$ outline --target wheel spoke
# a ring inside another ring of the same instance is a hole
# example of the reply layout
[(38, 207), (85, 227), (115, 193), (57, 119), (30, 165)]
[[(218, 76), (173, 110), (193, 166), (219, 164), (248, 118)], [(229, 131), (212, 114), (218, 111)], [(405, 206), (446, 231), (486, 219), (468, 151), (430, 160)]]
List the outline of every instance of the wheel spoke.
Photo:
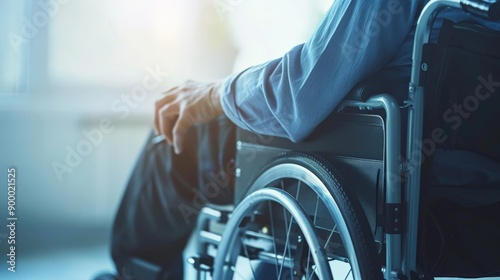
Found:
[(282, 274), (285, 260), (285, 255), (288, 248), (288, 252), (291, 259), (291, 251), (289, 247), (290, 239), (290, 234), (291, 228), (293, 221), (293, 216), (290, 217), (290, 219), (289, 224), (287, 221), (287, 217), (286, 212), (284, 206), (283, 207), (284, 211), (285, 225), (286, 226), (287, 222), (289, 227), (285, 228), (286, 232), (286, 240), (284, 250), (282, 256), (283, 256), (280, 269), (279, 272), (278, 279), (280, 279), (281, 275)]
[(275, 231), (274, 224), (274, 217), (272, 209), (271, 201), (268, 201), (268, 203), (270, 214), (270, 219), (272, 235), (274, 253), (275, 257), (275, 261), (276, 277), (278, 277), (278, 254), (276, 246), (276, 240), (274, 232)]
[(306, 268), (306, 278), (308, 274), (309, 275), (310, 259), (311, 255), (311, 251), (308, 245), (308, 258)]
[[(316, 199), (317, 197), (316, 201), (315, 212), (313, 218), (313, 224), (316, 226), (317, 213), (318, 209), (319, 201), (319, 197), (317, 194)], [(310, 260), (311, 255), (310, 248), (308, 248), (308, 254), (307, 265), (306, 276), (307, 276), (309, 272)], [(311, 273), (312, 275), (312, 272)]]
[(244, 250), (250, 266), (251, 272), (252, 270), (253, 279), (256, 279), (254, 269), (252, 264), (252, 260), (250, 258), (250, 254), (249, 256), (247, 245), (243, 242), (242, 242)]
[(298, 202), (299, 199), (298, 198), (300, 191), (301, 184), (301, 180), (298, 180), (297, 189), (295, 198)]
[(317, 195), (315, 210), (314, 216), (314, 220), (313, 222), (315, 226), (316, 224), (317, 215), (319, 203), (319, 196)]
[(307, 268), (306, 272), (306, 276), (308, 275), (309, 271), (310, 264), (311, 252), (309, 245), (308, 247), (308, 255), (307, 264), (306, 268)]
[(351, 268), (344, 279), (345, 280), (347, 280), (348, 276), (351, 274), (352, 270), (352, 268)]
[(334, 232), (335, 232), (335, 230), (337, 227), (337, 225), (334, 225), (334, 227), (330, 233), (330, 234), (326, 242), (325, 243), (324, 248), (326, 251), (327, 246), (330, 241), (332, 237)]
[(242, 279), (246, 279), (235, 267), (233, 264), (231, 267), (230, 265), (230, 269), (234, 272)]
[(312, 279), (312, 277), (315, 273), (313, 272), (316, 270), (317, 266), (316, 266), (312, 269), (311, 273), (307, 279), (308, 280)]

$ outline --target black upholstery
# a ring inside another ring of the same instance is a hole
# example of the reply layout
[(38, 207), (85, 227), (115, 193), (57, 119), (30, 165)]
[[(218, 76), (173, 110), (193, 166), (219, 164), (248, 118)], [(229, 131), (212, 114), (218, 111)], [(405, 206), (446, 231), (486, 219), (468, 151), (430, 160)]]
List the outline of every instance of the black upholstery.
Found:
[[(429, 67), (421, 69), (421, 81), (425, 87), (426, 108), (424, 118), (424, 159), (423, 198), (426, 205), (427, 223), (427, 230), (424, 234), (425, 252), (422, 264), (429, 263), (427, 274), (435, 276), (455, 276), (466, 277), (499, 276), (500, 248), (498, 213), (490, 212), (500, 210), (500, 178), (497, 173), (500, 169), (500, 109), (500, 32), (491, 30), (472, 22), (456, 23), (445, 21), (439, 35), (438, 42), (425, 45), (423, 62)], [(497, 217), (489, 220), (492, 215)]]
[(283, 138), (264, 136), (240, 129), (238, 133), (239, 148), (236, 161), (241, 171), (236, 181), (235, 194), (235, 203), (239, 202), (245, 195), (249, 186), (260, 168), (276, 156), (287, 151), (299, 151), (316, 154), (328, 160), (339, 172), (344, 178), (349, 188), (354, 189), (366, 214), (373, 232), (377, 223), (377, 215), (381, 215), (384, 192), (384, 152), (385, 132), (383, 119), (377, 115), (342, 113), (335, 113), (328, 117), (307, 139), (297, 144)]
[[(426, 121), (428, 138), (434, 129), (443, 129), (447, 138), (443, 143), (437, 143), (437, 148), (463, 150), (471, 151), (500, 161), (500, 127), (498, 123), (500, 116), (499, 104), (500, 100), (500, 32), (489, 30), (477, 24), (471, 23), (465, 23), (455, 24), (450, 21), (445, 21), (437, 44), (428, 44), (425, 48), (424, 62), (428, 64), (428, 71), (422, 73), (422, 77), (426, 87)], [(462, 107), (464, 113), (460, 113), (456, 106)]]

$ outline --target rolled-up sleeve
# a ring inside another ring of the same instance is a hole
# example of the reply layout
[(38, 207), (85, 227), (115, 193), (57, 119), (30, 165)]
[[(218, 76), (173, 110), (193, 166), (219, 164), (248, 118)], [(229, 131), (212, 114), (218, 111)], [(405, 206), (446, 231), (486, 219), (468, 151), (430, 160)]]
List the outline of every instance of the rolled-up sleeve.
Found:
[(226, 79), (222, 87), (221, 101), (225, 114), (238, 126), (262, 134), (285, 137), (295, 142), (299, 141), (309, 135), (316, 126), (329, 115), (356, 83), (387, 65), (398, 51), (413, 24), (419, 1), (403, 0), (371, 1), (345, 0), (336, 0), (315, 32), (307, 42), (293, 48), (282, 57), (247, 69)]

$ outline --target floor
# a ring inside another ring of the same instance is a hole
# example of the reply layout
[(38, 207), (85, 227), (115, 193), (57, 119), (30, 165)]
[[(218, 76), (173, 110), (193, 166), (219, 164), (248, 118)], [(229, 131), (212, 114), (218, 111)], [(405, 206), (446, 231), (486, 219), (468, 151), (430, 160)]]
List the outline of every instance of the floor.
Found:
[[(47, 236), (48, 239), (37, 237), (38, 242), (33, 239), (31, 242), (37, 242), (36, 246), (29, 246), (33, 244), (25, 244), (34, 249), (28, 251), (22, 250), (17, 254), (16, 273), (7, 272), (7, 267), (5, 263), (1, 264), (0, 275), (0, 279), (13, 280), (91, 280), (99, 273), (113, 270), (113, 265), (109, 254), (108, 241), (107, 237), (101, 234), (97, 236), (82, 232), (79, 237), (78, 233), (73, 233), (71, 238)], [(185, 279), (194, 279), (194, 275), (187, 265)], [(191, 243), (186, 249), (185, 253), (185, 257), (189, 256), (193, 248)], [(460, 278), (436, 278), (436, 280), (452, 280)], [(499, 280), (500, 278), (489, 277), (481, 280)], [(43, 244), (39, 243), (41, 241), (48, 241)]]
[(103, 271), (111, 271), (112, 267), (112, 263), (108, 255), (107, 246), (101, 245), (96, 246), (51, 252), (49, 252), (43, 256), (38, 256), (19, 258), (16, 272), (12, 273), (3, 268), (0, 274), (0, 279), (25, 280), (56, 280), (60, 279), (77, 280), (90, 280), (95, 276), (96, 272)]
[[(92, 280), (96, 274), (103, 271), (112, 271), (113, 267), (108, 248), (109, 229), (78, 229), (55, 230), (51, 231), (42, 229), (25, 231), (18, 237), (16, 244), (16, 272), (12, 273), (7, 270), (8, 264), (4, 261), (4, 257), (1, 257), (2, 262), (0, 265), (0, 279), (13, 280)], [(2, 248), (2, 256), (4, 251)]]

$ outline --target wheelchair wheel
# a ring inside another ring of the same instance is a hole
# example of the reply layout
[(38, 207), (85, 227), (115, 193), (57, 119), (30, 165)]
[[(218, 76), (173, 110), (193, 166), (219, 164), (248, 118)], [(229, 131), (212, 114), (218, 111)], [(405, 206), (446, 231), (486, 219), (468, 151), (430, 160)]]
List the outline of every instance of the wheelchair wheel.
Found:
[(270, 279), (382, 279), (381, 267), (378, 262), (374, 241), (362, 209), (358, 201), (341, 182), (337, 173), (326, 161), (301, 153), (289, 153), (278, 157), (262, 168), (249, 188), (248, 194), (235, 209), (228, 222), (216, 255), (214, 267), (214, 279)]

